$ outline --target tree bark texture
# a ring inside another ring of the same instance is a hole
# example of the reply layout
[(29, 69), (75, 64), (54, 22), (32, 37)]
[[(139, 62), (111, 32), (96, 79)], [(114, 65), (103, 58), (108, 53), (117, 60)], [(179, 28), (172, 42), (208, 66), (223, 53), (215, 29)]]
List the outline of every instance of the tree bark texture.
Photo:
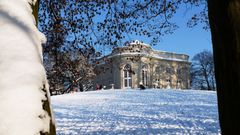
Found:
[[(51, 119), (50, 123), (49, 124), (49, 132), (45, 133), (46, 132), (40, 132), (41, 135), (56, 135), (56, 127), (53, 121), (54, 117), (53, 119), (53, 114), (51, 113), (53, 113), (51, 109), (50, 99), (48, 98), (50, 98), (50, 94), (47, 94), (49, 91), (49, 89), (45, 87), (48, 87), (48, 85), (43, 84), (43, 89), (42, 87), (43, 92), (47, 93), (45, 94), (45, 95), (47, 99), (48, 100), (42, 101), (43, 103), (42, 108), (43, 106), (43, 108), (48, 114)], [(37, 1), (34, 6), (33, 4), (32, 7), (33, 12), (32, 13), (34, 17), (36, 22), (36, 27), (38, 24), (38, 18), (39, 6), (40, 0), (37, 0)]]
[(213, 49), (214, 57), (215, 68), (217, 89), (219, 116), (221, 131), (223, 135), (235, 135), (240, 134), (239, 122), (240, 120), (240, 113), (239, 109), (240, 105), (240, 0), (208, 0), (209, 19), (212, 36)]
[(36, 26), (38, 26), (38, 18), (39, 4), (40, 0), (37, 0), (35, 4), (36, 5), (31, 5), (33, 12), (34, 13), (32, 13), (34, 17), (36, 22)]
[(47, 111), (48, 114), (51, 119), (50, 123), (49, 124), (49, 132), (41, 132), (40, 130), (40, 135), (56, 135), (56, 126), (54, 122), (53, 124), (53, 118), (54, 120), (51, 108), (51, 103), (49, 101), (51, 100), (49, 99), (50, 97), (49, 89), (45, 87), (49, 87), (49, 86), (44, 84), (42, 90), (45, 94), (45, 97), (48, 99), (41, 102), (43, 102), (43, 110)]

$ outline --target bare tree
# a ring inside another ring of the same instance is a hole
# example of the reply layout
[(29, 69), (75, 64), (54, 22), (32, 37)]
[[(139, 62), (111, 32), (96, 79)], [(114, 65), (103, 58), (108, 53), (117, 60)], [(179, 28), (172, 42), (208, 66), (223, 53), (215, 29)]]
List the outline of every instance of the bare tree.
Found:
[[(154, 42), (153, 43), (158, 41), (159, 37), (168, 33), (172, 33), (177, 26), (169, 21), (170, 19), (176, 11), (180, 4), (185, 3), (197, 6), (203, 5), (204, 10), (193, 16), (189, 22), (190, 27), (202, 22), (208, 24), (208, 20), (209, 18), (211, 32), (212, 33), (213, 49), (216, 77), (220, 123), (221, 129), (223, 134), (240, 134), (240, 131), (238, 127), (239, 111), (237, 106), (239, 106), (240, 88), (240, 74), (239, 69), (240, 58), (239, 47), (240, 31), (239, 18), (240, 14), (239, 10), (240, 0), (156, 0), (137, 0), (130, 2), (126, 0), (106, 1), (87, 1), (80, 0), (76, 2), (79, 3), (75, 5), (70, 1), (62, 1), (51, 1), (55, 4), (46, 3), (46, 8), (51, 9), (53, 17), (55, 16), (54, 23), (56, 27), (65, 26), (63, 24), (67, 23), (69, 27), (61, 27), (61, 30), (70, 29), (69, 33), (75, 33), (71, 35), (76, 35), (72, 42), (80, 38), (83, 42), (82, 45), (95, 45), (95, 43), (103, 45), (118, 45), (122, 43), (120, 39), (124, 39), (126, 35), (133, 33), (140, 35), (144, 35), (152, 38)], [(55, 15), (55, 10), (64, 9), (70, 12), (59, 12)], [(52, 5), (58, 5), (60, 2), (59, 8), (53, 8)], [(100, 18), (96, 19), (95, 15), (102, 15)], [(66, 18), (61, 17), (64, 13)], [(90, 34), (93, 37), (90, 39), (91, 36), (86, 36)], [(79, 31), (82, 31), (79, 36)], [(74, 21), (68, 21), (69, 19)], [(206, 25), (206, 29), (209, 25)], [(48, 33), (51, 30), (47, 30)], [(95, 40), (97, 42), (91, 42)], [(98, 20), (98, 22), (93, 21)]]
[(214, 67), (213, 56), (212, 52), (208, 51), (205, 50), (195, 55), (192, 60), (191, 72), (192, 82), (192, 87), (197, 89), (210, 90), (215, 90), (215, 78)]
[[(160, 0), (151, 0), (143, 2), (139, 1), (134, 1), (130, 3), (124, 0), (114, 1), (82, 1), (82, 0), (75, 2), (69, 1), (47, 0), (40, 2), (40, 30), (47, 36), (48, 40), (44, 47), (45, 65), (52, 68), (47, 68), (48, 77), (50, 84), (50, 90), (53, 91), (60, 88), (63, 92), (65, 87), (58, 87), (61, 85), (67, 80), (67, 82), (76, 82), (73, 78), (66, 77), (63, 72), (70, 72), (70, 68), (64, 59), (66, 52), (70, 53), (76, 51), (83, 52), (86, 50), (91, 50), (95, 46), (94, 50), (100, 46), (104, 46), (101, 48), (114, 48), (123, 44), (122, 40), (126, 40), (126, 36), (135, 33), (152, 38), (152, 44), (159, 42), (161, 35), (172, 33), (177, 26), (169, 21), (175, 11), (178, 7), (179, 2), (174, 2), (166, 1), (162, 3)], [(84, 54), (85, 58), (89, 63), (93, 68), (95, 65), (94, 61), (96, 57), (104, 53), (104, 49), (98, 49), (99, 52), (92, 51), (89, 55)], [(151, 23), (153, 22), (159, 22), (157, 23)]]

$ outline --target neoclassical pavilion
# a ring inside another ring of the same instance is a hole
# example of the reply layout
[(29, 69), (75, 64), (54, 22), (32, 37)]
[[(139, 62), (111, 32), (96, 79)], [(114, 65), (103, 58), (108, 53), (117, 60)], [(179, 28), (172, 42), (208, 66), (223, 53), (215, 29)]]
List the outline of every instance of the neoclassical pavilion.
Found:
[(114, 84), (114, 88), (117, 89), (138, 88), (140, 83), (149, 88), (174, 89), (186, 89), (190, 88), (190, 67), (189, 56), (184, 54), (180, 54), (155, 50), (152, 49), (150, 45), (140, 42), (136, 40), (122, 47), (117, 48), (112, 51), (112, 53), (100, 59), (96, 68), (97, 77), (95, 81), (96, 84), (100, 84), (110, 89)]

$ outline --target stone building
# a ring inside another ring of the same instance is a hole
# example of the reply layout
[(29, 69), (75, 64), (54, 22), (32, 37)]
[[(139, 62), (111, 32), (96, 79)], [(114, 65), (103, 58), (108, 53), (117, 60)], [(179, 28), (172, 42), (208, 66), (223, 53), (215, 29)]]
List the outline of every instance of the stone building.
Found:
[(148, 44), (142, 43), (137, 40), (133, 42), (125, 45), (125, 46), (114, 49), (111, 54), (99, 59), (98, 64), (95, 69), (97, 76), (95, 83), (97, 85), (107, 86), (105, 87), (108, 88), (114, 87), (116, 89), (135, 88), (139, 88), (139, 84), (143, 84), (144, 86), (149, 88), (174, 89), (186, 89), (190, 88), (190, 67), (189, 56), (184, 54), (179, 54), (168, 52), (153, 50)]

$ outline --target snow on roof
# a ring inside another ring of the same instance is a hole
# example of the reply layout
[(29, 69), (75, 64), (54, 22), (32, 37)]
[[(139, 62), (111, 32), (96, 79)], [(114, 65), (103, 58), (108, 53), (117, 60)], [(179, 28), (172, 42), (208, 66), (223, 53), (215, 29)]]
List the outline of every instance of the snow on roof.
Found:
[[(147, 57), (152, 58), (163, 60), (173, 61), (184, 62), (188, 62), (189, 56), (185, 54), (179, 54), (174, 52), (170, 52), (157, 50), (152, 49), (150, 45), (144, 43), (137, 40), (136, 40), (132, 42), (131, 43), (126, 45), (127, 46), (119, 47), (114, 49), (111, 54), (107, 55), (102, 58), (99, 59), (99, 62), (101, 62), (97, 65), (101, 65), (105, 64), (105, 61), (102, 59), (106, 58), (104, 57), (111, 58), (118, 56), (134, 56), (138, 55)], [(139, 46), (133, 46), (136, 45), (142, 45), (148, 47), (146, 48), (139, 48)]]
[(130, 45), (136, 45), (137, 44), (146, 46), (151, 48), (152, 47), (148, 44), (142, 42), (138, 40), (136, 40), (132, 42), (131, 41)]
[[(126, 54), (125, 55), (129, 54), (127, 55), (135, 55), (134, 50), (137, 52), (146, 53), (145, 49), (150, 49), (148, 53), (152, 52), (151, 53), (151, 57), (155, 57), (155, 58), (171, 60), (180, 61), (188, 61), (189, 56), (185, 54), (181, 54), (174, 52), (169, 52), (160, 50), (156, 50), (152, 49), (152, 48), (149, 44), (145, 44), (145, 43), (138, 41), (140, 40), (136, 40), (128, 44), (126, 44), (126, 46), (121, 47), (117, 48), (114, 50), (113, 50), (112, 54), (109, 55), (114, 55), (119, 53), (123, 54), (122, 55)], [(137, 45), (141, 45), (147, 47), (145, 48), (139, 48), (139, 46), (134, 46)], [(121, 49), (122, 47), (123, 49), (122, 51)], [(120, 49), (120, 52), (119, 51), (118, 49)], [(128, 50), (127, 50), (128, 48), (130, 49)], [(127, 53), (132, 53), (130, 54)], [(130, 48), (128, 47), (132, 47)], [(125, 49), (126, 47), (126, 50)]]
[(133, 56), (138, 55), (147, 57), (159, 59), (163, 60), (174, 61), (184, 62), (188, 62), (188, 60), (186, 59), (170, 58), (162, 57), (158, 55), (154, 54), (154, 55), (146, 53), (132, 52), (128, 52), (130, 53), (121, 53), (110, 55), (109, 54), (108, 58), (112, 58), (118, 56)]

